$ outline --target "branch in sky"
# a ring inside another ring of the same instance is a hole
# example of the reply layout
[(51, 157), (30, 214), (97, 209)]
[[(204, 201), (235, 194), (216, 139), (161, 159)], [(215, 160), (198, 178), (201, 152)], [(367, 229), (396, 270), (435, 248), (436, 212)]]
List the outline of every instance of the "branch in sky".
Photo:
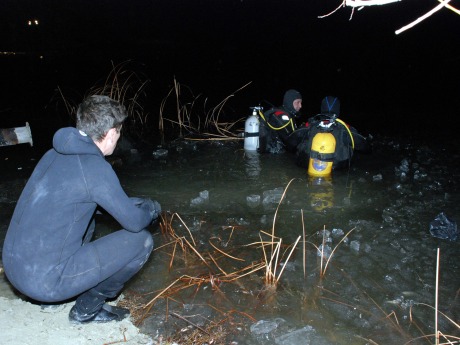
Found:
[[(366, 6), (383, 5), (387, 4), (402, 1), (400, 0), (343, 0), (341, 4), (335, 9), (329, 13), (322, 16), (318, 16), (318, 18), (323, 18), (329, 16), (337, 11), (342, 7), (352, 7), (352, 13), (350, 19), (351, 21), (355, 8), (358, 7), (360, 9)], [(446, 8), (451, 10), (456, 14), (460, 15), (460, 10), (450, 5), (449, 2), (452, 0), (437, 0), (440, 4), (424, 15), (420, 17), (411, 23), (395, 31), (395, 34), (398, 34), (411, 28), (441, 9)]]

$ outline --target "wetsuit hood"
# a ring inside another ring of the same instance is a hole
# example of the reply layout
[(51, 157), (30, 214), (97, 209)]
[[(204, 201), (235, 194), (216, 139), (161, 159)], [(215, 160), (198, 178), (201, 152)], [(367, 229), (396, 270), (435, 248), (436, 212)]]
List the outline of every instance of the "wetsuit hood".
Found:
[(293, 104), (294, 100), (298, 99), (302, 99), (302, 97), (299, 91), (293, 89), (289, 89), (291, 90), (286, 91), (283, 99), (283, 107), (286, 111), (294, 116), (298, 116), (298, 112), (294, 109)]
[(102, 152), (99, 149), (91, 138), (83, 132), (75, 128), (70, 127), (59, 129), (55, 134), (53, 138), (53, 146), (56, 151), (61, 154), (67, 155), (78, 154), (83, 154), (98, 155), (103, 156)]
[(326, 114), (330, 115), (335, 114), (338, 118), (340, 114), (340, 101), (337, 97), (331, 96), (327, 96), (322, 100), (321, 107), (321, 114)]

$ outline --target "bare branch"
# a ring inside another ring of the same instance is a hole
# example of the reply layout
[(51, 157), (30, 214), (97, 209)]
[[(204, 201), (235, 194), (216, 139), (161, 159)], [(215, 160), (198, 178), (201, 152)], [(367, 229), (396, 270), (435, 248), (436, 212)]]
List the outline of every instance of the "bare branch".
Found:
[[(457, 9), (451, 5), (450, 4), (446, 4), (445, 6), (446, 8), (451, 10), (457, 14), (460, 15), (460, 10), (458, 9)], [(442, 3), (444, 1), (442, 0), (438, 0), (438, 2)]]
[(319, 18), (323, 18), (327, 17), (331, 15), (337, 11), (342, 7), (345, 7), (345, 0), (344, 1), (340, 6), (339, 6), (335, 9), (329, 13), (325, 15), (319, 16), (317, 17)]
[(428, 12), (424, 15), (420, 17), (416, 20), (400, 29), (395, 31), (395, 34), (398, 34), (416, 25), (430, 16), (444, 7), (452, 0), (437, 0), (441, 3), (435, 7), (435, 8)]
[(366, 6), (381, 5), (385, 5), (390, 3), (402, 1), (400, 0), (344, 0), (345, 5), (351, 7), (361, 7)]

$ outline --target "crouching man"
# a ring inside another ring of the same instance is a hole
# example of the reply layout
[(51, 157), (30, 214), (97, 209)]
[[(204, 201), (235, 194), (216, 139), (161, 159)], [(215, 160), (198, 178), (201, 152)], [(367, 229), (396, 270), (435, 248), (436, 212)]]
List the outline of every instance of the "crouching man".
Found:
[[(161, 209), (159, 203), (149, 199), (129, 198), (123, 190), (115, 173), (104, 157), (112, 154), (119, 138), (122, 125), (127, 116), (125, 109), (122, 105), (106, 96), (94, 95), (84, 100), (77, 110), (77, 128), (63, 128), (57, 131), (53, 139), (53, 147), (38, 162), (18, 201), (6, 235), (3, 251), (3, 264), (7, 278), (15, 288), (28, 297), (43, 303), (55, 303), (78, 297), (68, 316), (70, 320), (77, 323), (118, 321), (130, 315), (128, 309), (107, 305), (106, 300), (116, 297), (123, 288), (124, 284), (140, 270), (147, 260), (153, 248), (153, 239), (147, 228), (159, 215)], [(96, 207), (100, 207), (116, 219), (123, 229), (91, 241), (95, 224), (94, 219)]]

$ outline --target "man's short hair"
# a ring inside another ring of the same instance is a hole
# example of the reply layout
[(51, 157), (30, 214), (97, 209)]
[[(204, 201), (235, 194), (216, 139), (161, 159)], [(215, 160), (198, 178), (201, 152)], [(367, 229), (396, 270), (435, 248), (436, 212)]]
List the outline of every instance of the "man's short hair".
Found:
[(77, 121), (76, 128), (84, 132), (94, 140), (97, 141), (101, 141), (106, 135), (108, 131), (112, 128), (120, 129), (124, 120), (126, 119), (127, 115), (125, 107), (118, 102), (107, 96), (99, 95), (93, 95), (86, 98), (79, 106), (77, 112)]

